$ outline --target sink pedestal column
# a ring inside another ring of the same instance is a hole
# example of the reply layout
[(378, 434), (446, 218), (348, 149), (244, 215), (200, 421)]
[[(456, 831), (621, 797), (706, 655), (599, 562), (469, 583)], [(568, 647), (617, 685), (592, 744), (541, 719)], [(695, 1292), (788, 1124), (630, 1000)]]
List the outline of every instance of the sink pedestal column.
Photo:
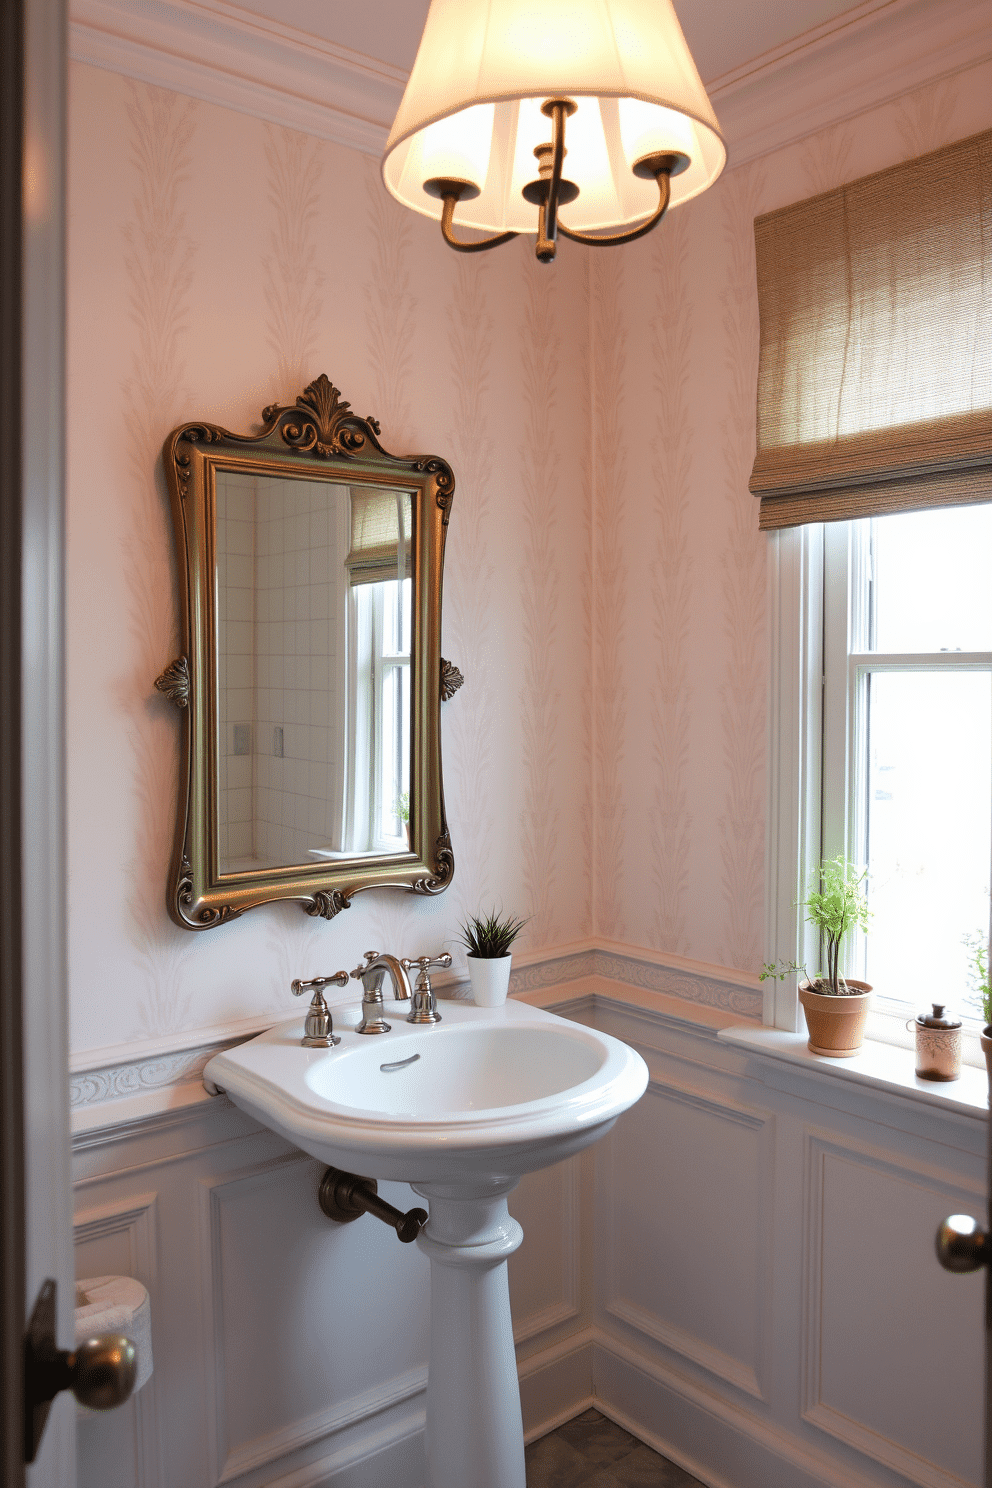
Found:
[(522, 1241), (522, 1228), (508, 1213), (506, 1198), (517, 1180), (455, 1184), (413, 1184), (414, 1191), (428, 1199), (430, 1218), (416, 1244), (431, 1258), (431, 1329), (426, 1431), (427, 1488), (525, 1488), (524, 1445), (506, 1262)]

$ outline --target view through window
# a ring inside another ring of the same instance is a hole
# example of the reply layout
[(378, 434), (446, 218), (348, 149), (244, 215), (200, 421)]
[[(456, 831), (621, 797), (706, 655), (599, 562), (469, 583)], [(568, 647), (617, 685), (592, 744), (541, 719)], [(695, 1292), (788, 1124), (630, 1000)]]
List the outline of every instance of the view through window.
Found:
[(874, 985), (877, 1005), (897, 1012), (943, 1001), (965, 1017), (980, 1018), (971, 977), (974, 943), (988, 941), (992, 846), (992, 506), (977, 505), (874, 518), (825, 527), (824, 857), (842, 852), (869, 869), (870, 932), (851, 951), (850, 972)]

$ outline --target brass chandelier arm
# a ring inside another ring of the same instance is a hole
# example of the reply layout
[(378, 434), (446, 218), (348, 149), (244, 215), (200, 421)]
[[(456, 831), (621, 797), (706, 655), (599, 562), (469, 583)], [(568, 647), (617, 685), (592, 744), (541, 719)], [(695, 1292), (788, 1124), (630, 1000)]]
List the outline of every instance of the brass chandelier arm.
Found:
[(483, 251), (499, 246), (518, 236), (516, 232), (506, 232), (486, 239), (475, 241), (464, 241), (454, 237), (453, 226), (453, 215), (461, 195), (445, 194), (443, 198), (444, 206), (441, 221), (442, 233), (447, 244), (457, 251), (467, 253)]
[(571, 240), (590, 246), (615, 246), (633, 241), (647, 234), (659, 223), (665, 214), (669, 204), (671, 192), (671, 179), (669, 171), (659, 171), (656, 177), (659, 189), (660, 202), (651, 217), (637, 227), (624, 232), (599, 236), (590, 235), (571, 230), (560, 219), (557, 225), (560, 233)]

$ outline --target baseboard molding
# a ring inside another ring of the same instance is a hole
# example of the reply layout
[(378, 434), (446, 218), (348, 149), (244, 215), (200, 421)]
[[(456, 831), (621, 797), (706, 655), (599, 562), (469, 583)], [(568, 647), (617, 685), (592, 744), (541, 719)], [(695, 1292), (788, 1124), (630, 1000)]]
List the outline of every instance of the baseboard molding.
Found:
[(404, 1409), (391, 1413), (388, 1419), (362, 1423), (331, 1452), (275, 1477), (266, 1478), (266, 1488), (382, 1488), (386, 1484), (403, 1484), (405, 1488), (422, 1488), (425, 1478), (423, 1444), (424, 1410), (421, 1396), (419, 1402), (409, 1402)]
[(880, 1477), (855, 1467), (791, 1433), (657, 1359), (648, 1357), (596, 1328), (592, 1345), (593, 1393), (596, 1408), (711, 1488), (880, 1488)]
[[(404, 1488), (421, 1488), (424, 1481), (423, 1443), (424, 1400), (423, 1393), (391, 1409), (384, 1419), (368, 1418), (354, 1426), (335, 1451), (267, 1480), (268, 1488), (381, 1488), (387, 1484), (402, 1484)], [(538, 1439), (596, 1403), (592, 1394), (592, 1332), (587, 1330), (526, 1360), (519, 1373), (526, 1442)]]
[(592, 1329), (585, 1330), (528, 1357), (518, 1368), (525, 1439), (528, 1443), (545, 1435), (594, 1404), (592, 1367), (594, 1334)]

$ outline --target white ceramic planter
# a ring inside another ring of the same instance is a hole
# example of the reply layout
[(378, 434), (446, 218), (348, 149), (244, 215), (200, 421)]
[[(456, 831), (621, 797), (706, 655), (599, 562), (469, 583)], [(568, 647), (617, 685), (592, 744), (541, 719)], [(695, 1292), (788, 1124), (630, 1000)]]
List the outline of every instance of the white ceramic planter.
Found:
[(468, 955), (467, 960), (470, 976), (474, 1002), (479, 1007), (495, 1007), (505, 1003), (508, 992), (512, 955), (493, 958), (485, 958)]

